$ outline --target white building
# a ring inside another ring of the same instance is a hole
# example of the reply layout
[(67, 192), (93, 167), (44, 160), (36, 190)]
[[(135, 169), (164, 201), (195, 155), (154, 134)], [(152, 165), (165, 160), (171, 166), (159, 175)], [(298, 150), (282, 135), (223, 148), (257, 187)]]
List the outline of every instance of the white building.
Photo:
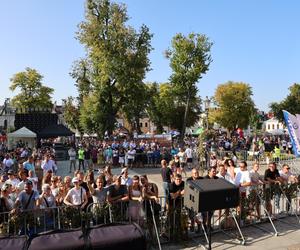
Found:
[(279, 120), (274, 117), (268, 120), (263, 123), (263, 130), (267, 132), (275, 135), (276, 134), (284, 134), (284, 133), (286, 130), (285, 125), (279, 121)]

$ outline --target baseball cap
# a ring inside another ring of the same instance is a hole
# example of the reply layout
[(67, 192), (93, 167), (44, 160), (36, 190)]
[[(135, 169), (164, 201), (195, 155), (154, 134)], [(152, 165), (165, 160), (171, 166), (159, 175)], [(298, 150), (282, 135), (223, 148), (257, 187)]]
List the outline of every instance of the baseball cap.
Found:
[(25, 184), (28, 185), (33, 185), (32, 181), (30, 180), (26, 180)]
[(128, 170), (127, 167), (123, 167), (125, 168), (122, 168), (121, 175), (122, 175)]
[(12, 170), (8, 170), (7, 174), (10, 175), (14, 175), (14, 171)]
[(76, 177), (75, 176), (72, 180), (72, 183), (79, 182), (79, 179)]
[(1, 189), (3, 191), (5, 191), (12, 185), (7, 183), (3, 185)]

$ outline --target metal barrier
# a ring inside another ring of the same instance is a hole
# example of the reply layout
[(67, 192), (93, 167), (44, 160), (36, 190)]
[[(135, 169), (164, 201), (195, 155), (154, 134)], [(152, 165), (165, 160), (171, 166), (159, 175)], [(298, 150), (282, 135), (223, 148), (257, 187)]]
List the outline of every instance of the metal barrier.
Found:
[(260, 223), (267, 222), (271, 224), (274, 235), (278, 235), (279, 233), (273, 221), (275, 219), (280, 220), (286, 216), (295, 216), (295, 222), (299, 227), (300, 221), (299, 216), (300, 210), (299, 208), (300, 196), (299, 184), (294, 183), (285, 185), (264, 185), (252, 186), (247, 188), (246, 196), (241, 196), (240, 208), (224, 209), (201, 214), (184, 207), (183, 199), (173, 200), (166, 211), (162, 210), (162, 205), (167, 197), (159, 197), (159, 203), (153, 200), (121, 202), (113, 204), (106, 203), (100, 204), (90, 204), (85, 211), (72, 207), (63, 207), (40, 209), (15, 213), (0, 213), (0, 234), (5, 236), (22, 235), (32, 235), (55, 229), (76, 229), (81, 228), (83, 231), (96, 225), (119, 222), (136, 222), (142, 227), (148, 236), (149, 241), (159, 243), (167, 243), (174, 240), (203, 236), (208, 242), (207, 227), (207, 220), (211, 217), (211, 226), (214, 232), (222, 231), (226, 232), (233, 229), (238, 231), (240, 241), (244, 244), (245, 239), (242, 233), (242, 228), (248, 225), (252, 225), (262, 230), (268, 230)]

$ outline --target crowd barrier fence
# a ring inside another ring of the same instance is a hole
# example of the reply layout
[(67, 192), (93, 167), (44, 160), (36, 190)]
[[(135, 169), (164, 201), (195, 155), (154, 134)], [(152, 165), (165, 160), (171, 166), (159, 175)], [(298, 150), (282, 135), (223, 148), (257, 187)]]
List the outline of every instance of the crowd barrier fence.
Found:
[(241, 195), (239, 208), (223, 209), (212, 211), (208, 211), (207, 215), (190, 209), (185, 207), (182, 198), (177, 200), (170, 201), (166, 211), (162, 208), (166, 197), (159, 197), (158, 201), (135, 201), (121, 202), (113, 204), (91, 204), (84, 210), (72, 207), (61, 207), (40, 209), (21, 211), (13, 213), (9, 212), (0, 214), (0, 236), (7, 236), (25, 235), (29, 236), (52, 230), (63, 230), (78, 229), (87, 230), (95, 226), (105, 224), (112, 223), (125, 222), (129, 223), (134, 222), (139, 224), (145, 231), (150, 241), (159, 243), (166, 243), (180, 239), (186, 239), (190, 237), (202, 236), (208, 241), (207, 230), (207, 218), (211, 218), (211, 226), (214, 232), (233, 230), (238, 230), (240, 237), (242, 243), (246, 243), (242, 233), (244, 227), (251, 225), (258, 227), (264, 222), (271, 223), (274, 235), (279, 235), (273, 219), (280, 220), (287, 216), (293, 216), (295, 219), (295, 225), (300, 225), (300, 196), (299, 183), (286, 184), (288, 185), (268, 184), (248, 187), (245, 195)]

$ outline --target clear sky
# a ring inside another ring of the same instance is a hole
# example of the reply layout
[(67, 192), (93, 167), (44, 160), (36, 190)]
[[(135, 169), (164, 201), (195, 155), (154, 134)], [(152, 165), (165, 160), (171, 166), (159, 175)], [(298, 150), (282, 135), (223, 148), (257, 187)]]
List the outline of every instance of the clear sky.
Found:
[[(299, 19), (300, 1), (294, 0), (201, 0), (125, 0), (116, 2), (126, 3), (128, 10), (128, 14), (131, 18), (129, 24), (136, 28), (145, 23), (154, 35), (152, 42), (153, 50), (150, 56), (152, 70), (147, 75), (146, 80), (161, 82), (167, 81), (171, 73), (168, 60), (164, 58), (163, 51), (169, 47), (172, 37), (179, 32), (186, 34), (193, 32), (205, 34), (214, 42), (211, 53), (213, 61), (208, 72), (198, 83), (199, 93), (202, 97), (213, 95), (218, 84), (231, 80), (249, 83), (253, 87), (254, 100), (258, 108), (268, 111), (269, 102), (280, 101), (288, 94), (288, 87), (300, 79), (299, 61), (300, 57), (300, 38)], [(44, 77), (44, 83), (55, 89), (53, 99), (60, 103), (62, 99), (70, 95), (77, 95), (73, 80), (69, 75), (73, 62), (85, 54), (83, 46), (74, 38), (77, 26), (84, 19), (84, 0), (0, 0), (0, 105), (6, 97), (10, 97), (14, 94), (9, 90), (10, 78), (16, 73), (22, 71), (27, 67), (36, 68)]]

